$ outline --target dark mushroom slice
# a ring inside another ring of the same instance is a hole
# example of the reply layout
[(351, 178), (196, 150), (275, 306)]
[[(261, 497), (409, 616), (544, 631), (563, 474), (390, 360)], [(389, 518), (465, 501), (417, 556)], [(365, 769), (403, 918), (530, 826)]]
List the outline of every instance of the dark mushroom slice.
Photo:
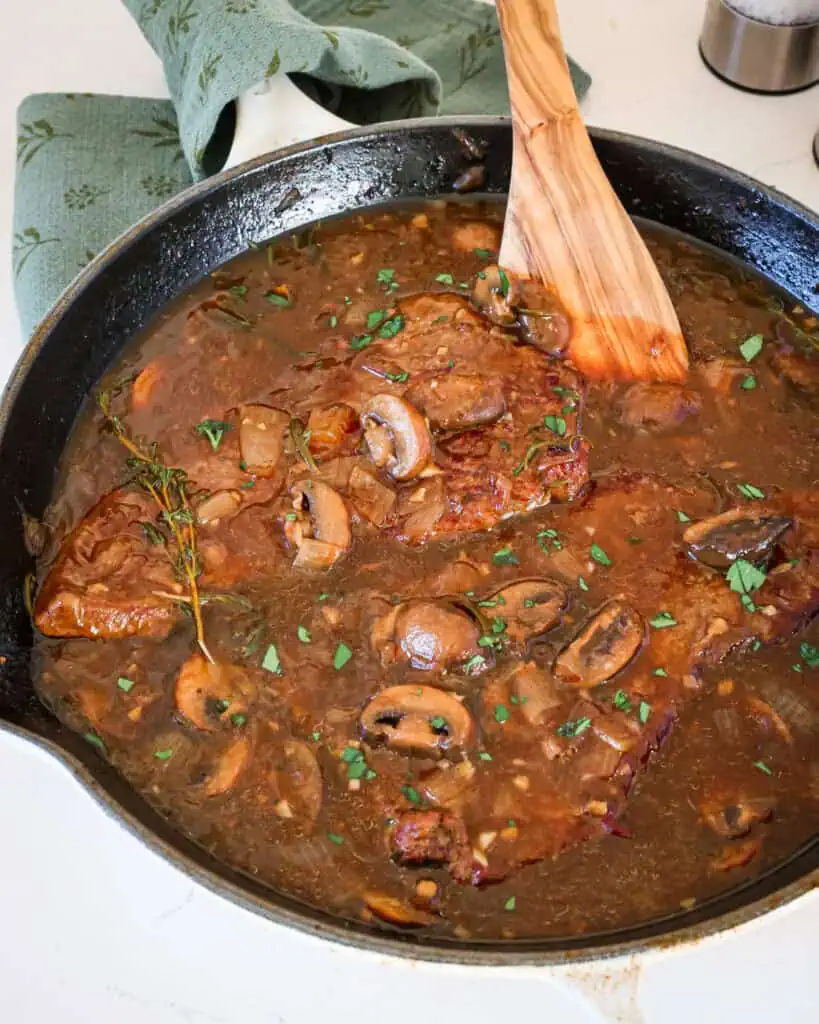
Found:
[(462, 752), (470, 745), (474, 732), (472, 720), (468, 711), (456, 696), (434, 687), (404, 684), (387, 688), (374, 696), (361, 713), (360, 724), (362, 735), (369, 743), (383, 743), (393, 751), (436, 759)]
[(708, 801), (701, 806), (702, 818), (719, 837), (727, 839), (736, 839), (747, 835), (755, 824), (766, 822), (773, 816), (774, 802), (770, 797), (741, 797), (733, 801)]
[(491, 424), (499, 419), (506, 411), (505, 397), (499, 381), (479, 374), (465, 373), (442, 373), (414, 382), (405, 393), (405, 398), (425, 414), (433, 428), (444, 430), (461, 430), (476, 426)]
[(392, 394), (381, 393), (371, 397), (362, 407), (360, 417), (370, 458), (377, 467), (384, 470), (396, 480), (406, 480), (417, 476), (427, 465), (431, 451), (431, 439), (428, 426), (422, 414), (409, 402)]
[(627, 666), (642, 646), (646, 635), (645, 622), (636, 610), (622, 600), (613, 600), (600, 609), (585, 625), (572, 642), (557, 656), (553, 668), (555, 675), (562, 683), (588, 689), (607, 681)]
[(211, 731), (229, 722), (231, 715), (246, 711), (249, 702), (255, 694), (255, 687), (248, 677), (246, 670), (240, 667), (217, 662), (209, 662), (199, 653), (190, 656), (181, 667), (175, 683), (174, 698), (177, 711), (188, 722), (203, 731)]
[(381, 651), (385, 663), (402, 656), (414, 668), (426, 671), (442, 671), (454, 664), (461, 663), (482, 652), (479, 645), (480, 629), (476, 620), (465, 611), (447, 600), (427, 601), (418, 599), (404, 602), (374, 624), (371, 639), (374, 649)]
[(498, 266), (490, 264), (475, 278), (471, 295), (471, 300), (476, 309), (491, 322), (503, 326), (512, 327), (517, 321), (517, 314), (512, 304), (513, 294), (512, 276)]
[(769, 554), (794, 523), (790, 517), (759, 509), (740, 507), (732, 509), (689, 526), (683, 534), (683, 540), (691, 556), (701, 563), (710, 567), (723, 570), (729, 568), (739, 557), (754, 562)]
[(572, 332), (571, 322), (566, 314), (558, 311), (551, 312), (535, 310), (520, 312), (518, 318), (521, 338), (533, 347), (554, 357), (562, 357), (567, 351), (571, 342)]
[(493, 607), (483, 604), (489, 616), (501, 618), (506, 624), (505, 635), (516, 641), (525, 641), (549, 630), (559, 623), (568, 603), (568, 591), (560, 582), (547, 578), (533, 578), (519, 581), (502, 588), (490, 596), (488, 600), (497, 602)]

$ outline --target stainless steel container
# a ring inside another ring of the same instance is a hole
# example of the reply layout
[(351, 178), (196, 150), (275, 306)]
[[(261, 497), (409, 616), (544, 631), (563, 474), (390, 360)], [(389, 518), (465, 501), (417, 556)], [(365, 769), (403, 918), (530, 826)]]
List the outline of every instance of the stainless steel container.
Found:
[(705, 22), (700, 40), (700, 51), (705, 62), (718, 76), (741, 88), (766, 93), (785, 93), (803, 89), (819, 81), (819, 19), (811, 23), (788, 25), (776, 25), (753, 19), (735, 9), (725, 0), (708, 0)]

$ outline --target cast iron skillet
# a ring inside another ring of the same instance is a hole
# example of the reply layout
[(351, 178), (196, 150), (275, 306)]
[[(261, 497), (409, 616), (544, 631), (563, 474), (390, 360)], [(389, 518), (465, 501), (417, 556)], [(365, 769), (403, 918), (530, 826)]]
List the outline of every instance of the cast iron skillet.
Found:
[[(32, 629), (23, 601), (23, 581), (32, 564), (24, 546), (20, 510), (39, 517), (49, 500), (60, 456), (74, 421), (88, 393), (125, 343), (171, 300), (255, 242), (323, 218), (395, 200), (451, 194), (453, 179), (473, 162), (456, 127), (487, 148), (486, 194), (504, 195), (509, 181), (512, 131), (504, 118), (418, 120), (352, 132), (264, 157), (186, 190), (131, 230), (86, 268), (42, 323), (21, 358), (0, 406), (0, 688), (0, 727), (36, 742), (59, 758), (120, 821), (189, 876), (270, 919), (317, 935), (380, 952), (470, 964), (557, 963), (636, 951), (700, 936), (746, 921), (810, 889), (819, 882), (819, 835), (766, 875), (691, 910), (631, 928), (573, 938), (503, 942), (450, 941), (373, 930), (362, 923), (346, 923), (269, 889), (220, 863), (176, 831), (103, 762), (95, 750), (46, 712), (33, 691), (30, 665)], [(808, 307), (816, 306), (819, 277), (819, 217), (728, 169), (669, 147), (599, 130), (592, 136), (604, 167), (630, 213), (681, 230), (753, 265)]]

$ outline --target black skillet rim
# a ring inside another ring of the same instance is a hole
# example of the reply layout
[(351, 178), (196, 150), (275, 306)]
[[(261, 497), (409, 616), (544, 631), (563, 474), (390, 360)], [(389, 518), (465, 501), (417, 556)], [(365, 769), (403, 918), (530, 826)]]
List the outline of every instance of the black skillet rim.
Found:
[[(347, 922), (265, 888), (221, 864), (169, 827), (146, 805), (136, 815), (107, 790), (114, 786), (112, 770), (99, 759), (93, 760), (74, 742), (73, 751), (46, 736), (0, 717), (0, 728), (53, 754), (112, 817), (165, 860), (212, 891), (280, 925), (364, 951), (435, 962), (477, 966), (561, 965), (637, 953), (655, 952), (724, 931), (757, 918), (815, 888), (819, 880), (819, 835), (756, 879), (683, 913), (677, 913), (640, 925), (573, 939), (456, 941), (375, 930), (359, 922)], [(157, 230), (169, 217), (216, 194), (226, 184), (269, 168), (287, 159), (364, 140), (399, 141), (409, 134), (449, 135), (455, 127), (473, 131), (509, 129), (509, 119), (490, 117), (418, 119), (365, 128), (295, 146), (259, 158), (193, 186), (161, 206), (105, 250), (80, 273), (35, 331), (8, 381), (0, 405), (0, 445), (2, 449), (9, 416), (38, 353), (67, 312), (91, 284), (137, 240)], [(813, 240), (819, 237), (819, 217), (799, 204), (737, 172), (678, 148), (611, 131), (591, 130), (596, 148), (629, 148), (646, 160), (673, 165), (678, 173), (705, 174), (747, 195), (739, 203), (772, 202), (782, 213), (800, 220)], [(797, 297), (812, 307), (807, 282)], [(731, 252), (742, 257), (740, 240), (732, 238)], [(639, 214), (639, 196), (630, 206), (631, 214)], [(771, 266), (758, 268), (776, 280)], [(713, 214), (707, 210), (693, 211), (693, 216)]]

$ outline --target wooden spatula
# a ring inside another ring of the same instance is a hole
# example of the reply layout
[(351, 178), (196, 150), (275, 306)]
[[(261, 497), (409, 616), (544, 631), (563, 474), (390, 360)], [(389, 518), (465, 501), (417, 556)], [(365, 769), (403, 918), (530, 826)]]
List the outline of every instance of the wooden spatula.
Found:
[(514, 159), (509, 199), (499, 263), (514, 274), (539, 280), (558, 297), (572, 320), (573, 332), (568, 356), (588, 378), (681, 381), (687, 376), (688, 356), (675, 310), (649, 252), (615, 194), (596, 157), (579, 112), (562, 44), (555, 0), (496, 0), (503, 38), (514, 128)]

